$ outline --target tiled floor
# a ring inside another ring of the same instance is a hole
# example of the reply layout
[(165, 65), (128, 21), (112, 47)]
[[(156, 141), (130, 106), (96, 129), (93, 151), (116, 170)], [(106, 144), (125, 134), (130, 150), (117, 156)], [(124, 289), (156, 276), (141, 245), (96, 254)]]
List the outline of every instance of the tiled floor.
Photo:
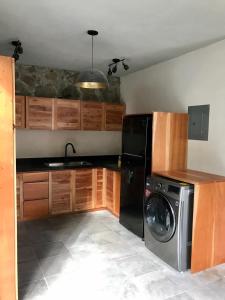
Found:
[(178, 300), (189, 300), (193, 299), (200, 300), (220, 300), (225, 299), (225, 264), (221, 266), (193, 275), (188, 272), (181, 274), (172, 269), (155, 256), (144, 246), (144, 242), (121, 226), (116, 218), (106, 211), (76, 215), (59, 216), (45, 220), (19, 223), (18, 226), (19, 262), (19, 299), (52, 299), (68, 300), (72, 299), (83, 300), (90, 299), (123, 300), (159, 300), (163, 299)]

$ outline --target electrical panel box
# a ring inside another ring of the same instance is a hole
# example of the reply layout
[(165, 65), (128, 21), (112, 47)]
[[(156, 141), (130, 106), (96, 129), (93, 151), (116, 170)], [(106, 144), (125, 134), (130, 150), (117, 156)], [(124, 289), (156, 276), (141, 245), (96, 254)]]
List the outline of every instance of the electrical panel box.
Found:
[(200, 105), (198, 106), (190, 106), (188, 107), (189, 121), (189, 127), (188, 138), (192, 140), (202, 140), (207, 141), (208, 139), (209, 118), (209, 115), (210, 105)]

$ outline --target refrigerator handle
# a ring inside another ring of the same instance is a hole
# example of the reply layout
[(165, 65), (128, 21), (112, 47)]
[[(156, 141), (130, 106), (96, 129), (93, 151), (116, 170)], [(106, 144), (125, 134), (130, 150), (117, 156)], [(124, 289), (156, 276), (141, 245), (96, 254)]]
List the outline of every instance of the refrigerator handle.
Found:
[(129, 170), (128, 173), (128, 183), (131, 184), (134, 176), (134, 172)]

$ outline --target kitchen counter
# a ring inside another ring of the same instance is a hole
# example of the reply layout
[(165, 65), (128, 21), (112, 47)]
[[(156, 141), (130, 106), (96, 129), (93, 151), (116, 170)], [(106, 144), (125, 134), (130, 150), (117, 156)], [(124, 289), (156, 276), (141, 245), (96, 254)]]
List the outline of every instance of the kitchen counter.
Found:
[(170, 178), (177, 180), (182, 181), (193, 184), (200, 184), (218, 182), (223, 182), (225, 181), (225, 177), (223, 176), (212, 174), (207, 173), (199, 171), (187, 169), (185, 170), (176, 170), (156, 172), (155, 174), (158, 175)]
[[(18, 158), (16, 161), (16, 169), (17, 173), (26, 172), (52, 171), (55, 170), (73, 169), (82, 168), (96, 168), (98, 167), (110, 169), (114, 171), (120, 171), (120, 168), (118, 168), (118, 155), (100, 155), (98, 156), (73, 156), (65, 158), (66, 157), (56, 157), (34, 158)], [(78, 161), (83, 161), (91, 163), (87, 165), (73, 166), (69, 166), (51, 167), (46, 165), (46, 163), (61, 162), (75, 162)]]

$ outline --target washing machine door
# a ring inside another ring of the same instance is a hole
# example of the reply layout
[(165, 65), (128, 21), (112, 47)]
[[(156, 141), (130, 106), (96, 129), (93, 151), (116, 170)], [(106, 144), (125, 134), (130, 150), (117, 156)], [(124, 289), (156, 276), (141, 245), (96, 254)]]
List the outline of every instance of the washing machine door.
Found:
[(172, 237), (175, 231), (175, 214), (171, 205), (168, 199), (163, 195), (159, 193), (155, 192), (149, 196), (149, 197), (146, 202), (145, 209), (145, 218), (146, 224), (152, 235), (157, 241), (164, 242), (168, 242)]

